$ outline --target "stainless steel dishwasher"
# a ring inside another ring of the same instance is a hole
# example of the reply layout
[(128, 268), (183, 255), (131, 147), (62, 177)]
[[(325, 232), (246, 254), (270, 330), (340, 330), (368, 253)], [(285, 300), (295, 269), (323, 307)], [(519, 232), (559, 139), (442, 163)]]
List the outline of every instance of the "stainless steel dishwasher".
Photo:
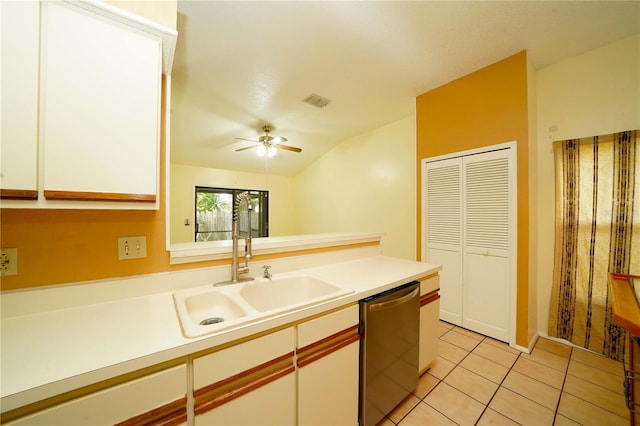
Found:
[(360, 356), (360, 381), (359, 422), (360, 426), (372, 426), (376, 424), (410, 393), (417, 387), (419, 372), (418, 366), (419, 346), (419, 305), (420, 293), (419, 283), (414, 281), (360, 301), (360, 333), (361, 337)]

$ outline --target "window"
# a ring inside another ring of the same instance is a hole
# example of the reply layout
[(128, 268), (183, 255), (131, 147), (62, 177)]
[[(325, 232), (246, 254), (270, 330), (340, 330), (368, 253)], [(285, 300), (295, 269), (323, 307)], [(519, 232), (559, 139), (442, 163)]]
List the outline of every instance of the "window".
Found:
[[(232, 222), (237, 196), (243, 192), (249, 192), (252, 202), (251, 221), (251, 237), (268, 237), (268, 191), (202, 187), (195, 187), (195, 242), (226, 240), (232, 239)], [(239, 227), (241, 235), (245, 235), (248, 231), (248, 225), (245, 203), (241, 203), (239, 217)]]

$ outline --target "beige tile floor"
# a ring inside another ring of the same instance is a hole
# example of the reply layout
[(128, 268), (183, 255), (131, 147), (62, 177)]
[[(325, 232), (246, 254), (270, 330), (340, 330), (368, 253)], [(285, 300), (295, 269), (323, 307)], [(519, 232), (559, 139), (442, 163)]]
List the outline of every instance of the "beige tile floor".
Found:
[(622, 387), (624, 372), (623, 363), (540, 337), (531, 354), (525, 354), (511, 348), (504, 343), (444, 322), (440, 322), (439, 356), (432, 366), (420, 379), (418, 388), (381, 422), (378, 426), (445, 425), (593, 425), (600, 426), (629, 425), (629, 419)]

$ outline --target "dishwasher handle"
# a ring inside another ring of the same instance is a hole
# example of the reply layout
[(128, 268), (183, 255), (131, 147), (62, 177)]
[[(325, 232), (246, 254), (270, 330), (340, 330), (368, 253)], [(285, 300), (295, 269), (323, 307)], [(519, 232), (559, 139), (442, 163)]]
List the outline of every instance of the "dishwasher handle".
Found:
[(384, 302), (378, 303), (374, 303), (369, 305), (369, 311), (373, 312), (390, 308), (400, 305), (407, 302), (416, 296), (420, 290), (419, 286), (409, 293), (401, 297)]

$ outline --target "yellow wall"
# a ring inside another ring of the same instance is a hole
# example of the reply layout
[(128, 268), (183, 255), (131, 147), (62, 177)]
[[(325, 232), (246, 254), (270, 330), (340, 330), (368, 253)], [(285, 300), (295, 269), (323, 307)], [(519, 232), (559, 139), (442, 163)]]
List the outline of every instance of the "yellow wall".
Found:
[(382, 254), (414, 260), (416, 231), (415, 224), (415, 124), (413, 115), (403, 119), (342, 142), (306, 169), (296, 177), (295, 214), (298, 233), (341, 232), (385, 232), (382, 242)]
[[(269, 191), (269, 226), (270, 236), (280, 236), (297, 234), (292, 212), (293, 182), (294, 178), (290, 177), (240, 172), (227, 170), (215, 169), (176, 164), (172, 164), (170, 168), (170, 227), (171, 243), (192, 242), (194, 237), (194, 186), (204, 186), (243, 189), (265, 190)], [(184, 221), (187, 217), (190, 221), (190, 226), (185, 226)]]
[[(517, 207), (518, 211), (517, 308), (516, 344), (528, 347), (528, 308), (529, 215), (528, 118), (527, 72), (528, 68), (526, 51), (519, 53), (419, 96), (416, 100), (417, 157), (416, 167), (419, 172), (421, 159), (511, 141), (517, 141)], [(421, 258), (420, 232), (416, 232), (417, 259)], [(417, 172), (417, 200), (421, 197), (421, 173)], [(417, 203), (417, 229), (421, 230), (421, 204)]]
[(640, 129), (640, 34), (565, 60), (539, 70), (537, 74), (538, 135), (537, 148), (538, 159), (537, 172), (538, 202), (537, 206), (539, 219), (537, 252), (538, 330), (547, 334), (549, 304), (553, 270), (554, 200), (554, 177), (552, 141), (607, 134), (630, 129)]

